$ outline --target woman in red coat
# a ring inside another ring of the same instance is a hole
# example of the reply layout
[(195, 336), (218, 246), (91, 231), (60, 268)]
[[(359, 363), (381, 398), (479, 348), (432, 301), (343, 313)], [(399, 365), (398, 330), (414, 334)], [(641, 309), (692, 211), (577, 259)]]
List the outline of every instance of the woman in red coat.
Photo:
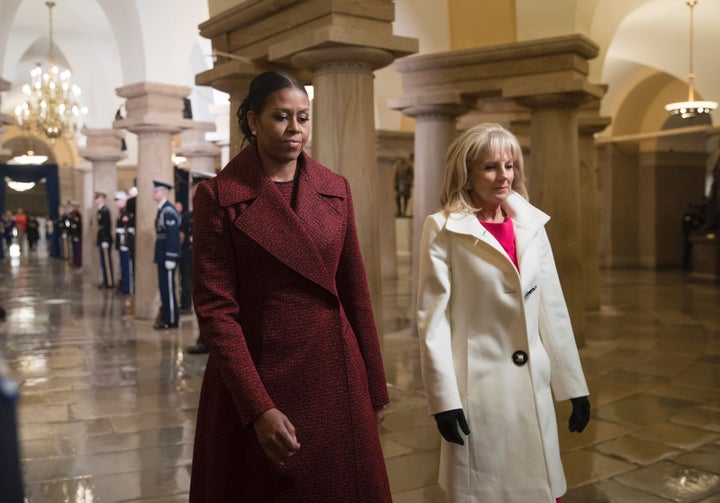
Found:
[(392, 501), (378, 434), (388, 396), (380, 352), (355, 226), (351, 195), (347, 181), (302, 152), (309, 135), (310, 102), (303, 86), (286, 73), (266, 72), (253, 79), (248, 95), (238, 111), (240, 126), (249, 143), (215, 178), (198, 186), (194, 201), (193, 298), (201, 332), (210, 352), (203, 383), (198, 413), (190, 493), (191, 503), (247, 502), (378, 503)]

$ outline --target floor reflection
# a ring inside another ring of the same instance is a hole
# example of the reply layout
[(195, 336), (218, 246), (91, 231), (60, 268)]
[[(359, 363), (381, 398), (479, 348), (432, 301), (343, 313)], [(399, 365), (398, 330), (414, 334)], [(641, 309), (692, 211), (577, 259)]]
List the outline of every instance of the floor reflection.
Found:
[[(108, 290), (99, 291), (94, 283), (64, 261), (24, 255), (15, 263), (0, 260), (0, 299), (8, 311), (7, 321), (0, 323), (0, 351), (22, 387), (19, 414), (23, 468), (29, 503), (133, 501), (138, 502), (186, 502), (196, 409), (206, 356), (187, 356), (182, 349), (194, 342), (198, 330), (192, 315), (182, 316), (180, 330), (161, 333), (151, 330), (151, 323), (123, 316), (123, 298)], [(592, 393), (593, 419), (583, 435), (570, 435), (565, 426), (570, 409), (566, 403), (557, 404), (564, 462), (570, 488), (564, 503), (633, 502), (720, 502), (720, 287), (687, 283), (682, 272), (626, 271), (601, 272), (602, 307), (589, 317), (586, 347), (580, 351)], [(381, 433), (395, 503), (432, 503), (445, 501), (436, 483), (440, 437), (427, 413), (421, 380), (417, 344), (410, 331), (409, 280), (383, 283), (383, 352), (392, 402)], [(400, 276), (407, 279), (408, 263), (400, 263)]]

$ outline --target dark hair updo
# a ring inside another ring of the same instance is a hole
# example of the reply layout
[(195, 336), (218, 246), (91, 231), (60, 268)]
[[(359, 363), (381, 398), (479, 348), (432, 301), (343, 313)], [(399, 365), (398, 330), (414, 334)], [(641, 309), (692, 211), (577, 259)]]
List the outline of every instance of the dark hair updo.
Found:
[(259, 116), (264, 108), (267, 99), (269, 95), (276, 91), (287, 88), (296, 88), (301, 90), (307, 95), (305, 88), (292, 76), (286, 73), (278, 71), (267, 71), (255, 77), (250, 84), (248, 94), (238, 109), (237, 114), (240, 128), (244, 136), (247, 141), (253, 142), (255, 138), (249, 125), (247, 117), (249, 110)]

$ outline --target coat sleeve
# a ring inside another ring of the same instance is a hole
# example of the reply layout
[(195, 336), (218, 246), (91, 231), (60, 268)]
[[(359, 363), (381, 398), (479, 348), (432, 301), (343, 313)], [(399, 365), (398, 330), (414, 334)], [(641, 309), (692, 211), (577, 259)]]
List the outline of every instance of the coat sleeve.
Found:
[(355, 334), (365, 365), (368, 378), (368, 386), (373, 407), (377, 408), (386, 405), (389, 401), (387, 386), (379, 343), (365, 271), (356, 230), (354, 210), (349, 184), (346, 179), (346, 207), (347, 221), (345, 238), (336, 276), (336, 284), (340, 301), (350, 324)]
[(449, 261), (449, 246), (446, 233), (442, 230), (441, 225), (432, 215), (425, 220), (420, 243), (417, 310), (417, 327), (420, 345), (420, 352), (423, 378), (428, 400), (429, 409), (431, 414), (454, 409), (463, 408), (455, 373), (452, 347), (452, 336), (449, 304), (451, 293), (451, 265)]
[(589, 395), (577, 348), (567, 307), (564, 298), (551, 247), (546, 231), (542, 229), (540, 233), (542, 252), (541, 260), (542, 276), (539, 318), (539, 326), (541, 338), (551, 363), (551, 386), (555, 400), (562, 400)]
[(194, 201), (194, 217), (197, 223), (194, 232), (192, 262), (193, 300), (201, 334), (209, 349), (211, 357), (219, 369), (242, 423), (247, 425), (264, 412), (275, 407), (262, 382), (249, 352), (240, 322), (240, 309), (236, 293), (238, 289), (234, 253), (229, 223), (224, 210), (220, 206), (210, 185), (206, 182), (198, 185)]

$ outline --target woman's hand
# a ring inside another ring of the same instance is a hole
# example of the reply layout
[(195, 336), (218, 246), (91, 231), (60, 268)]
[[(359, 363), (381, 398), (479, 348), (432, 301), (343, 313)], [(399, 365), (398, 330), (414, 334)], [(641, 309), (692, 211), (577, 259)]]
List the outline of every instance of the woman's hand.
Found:
[(571, 398), (572, 410), (569, 420), (569, 430), (572, 432), (582, 432), (590, 419), (590, 403), (586, 395), (582, 397)]
[(453, 409), (438, 413), (434, 415), (438, 429), (444, 439), (449, 442), (455, 443), (460, 445), (464, 445), (464, 441), (457, 427), (466, 435), (470, 435), (470, 430), (462, 409)]
[(380, 426), (384, 420), (385, 416), (385, 406), (383, 406), (374, 409), (377, 426), (380, 427)]
[(272, 408), (262, 414), (252, 423), (257, 435), (259, 442), (268, 458), (277, 464), (281, 465), (292, 456), (300, 449), (300, 445), (297, 441), (295, 429), (289, 419), (281, 412), (276, 408)]

